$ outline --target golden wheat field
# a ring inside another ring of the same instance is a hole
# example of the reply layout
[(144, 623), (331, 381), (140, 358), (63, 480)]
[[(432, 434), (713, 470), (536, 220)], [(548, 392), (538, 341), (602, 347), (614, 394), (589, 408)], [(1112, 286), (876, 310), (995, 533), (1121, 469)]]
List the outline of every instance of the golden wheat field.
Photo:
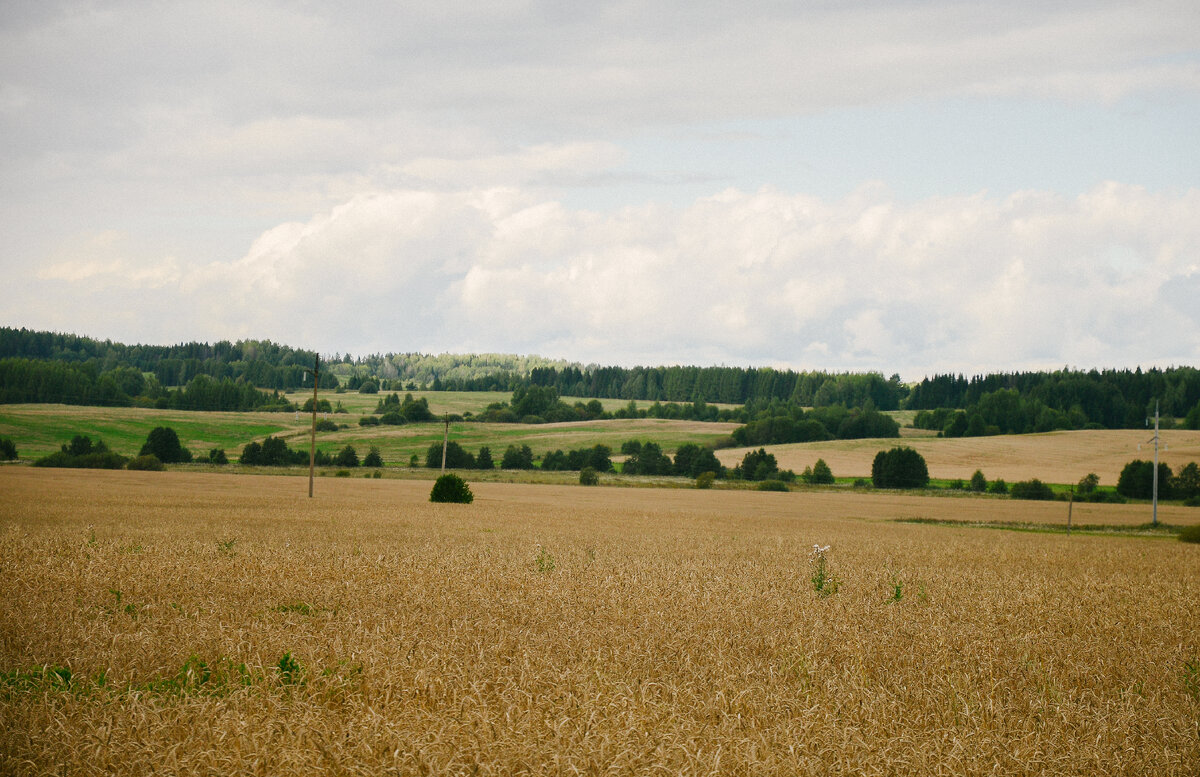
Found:
[[(1159, 539), (1026, 533), (894, 523), (918, 511), (1009, 520), (1058, 520), (1043, 507), (1002, 500), (478, 484), (472, 505), (431, 505), (428, 481), (322, 479), (312, 500), (302, 479), (195, 473), (110, 472), (6, 467), (0, 475), (0, 774), (332, 774), (1195, 775), (1200, 772), (1200, 546)], [(1122, 505), (1089, 505), (1093, 523), (1132, 521)], [(817, 575), (813, 544), (828, 546), (823, 578)]]

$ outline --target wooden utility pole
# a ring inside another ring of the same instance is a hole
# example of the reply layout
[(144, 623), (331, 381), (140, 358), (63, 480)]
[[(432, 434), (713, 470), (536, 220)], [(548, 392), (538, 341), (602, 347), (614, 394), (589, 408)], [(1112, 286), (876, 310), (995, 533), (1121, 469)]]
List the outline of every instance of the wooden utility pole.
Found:
[(445, 418), (445, 423), (443, 445), (441, 468), (442, 473), (446, 471), (448, 440), (448, 430), (450, 421), (450, 417), (448, 414)]
[(310, 466), (308, 494), (309, 498), (313, 497), (314, 470), (315, 468), (315, 440), (318, 397), (319, 371), (319, 356), (314, 356), (314, 366), (311, 372), (314, 384), (310, 445)]
[(1072, 486), (1069, 492), (1069, 502), (1068, 511), (1067, 530), (1066, 532), (1069, 537), (1071, 532), (1072, 524), (1073, 497), (1074, 493), (1074, 487)]

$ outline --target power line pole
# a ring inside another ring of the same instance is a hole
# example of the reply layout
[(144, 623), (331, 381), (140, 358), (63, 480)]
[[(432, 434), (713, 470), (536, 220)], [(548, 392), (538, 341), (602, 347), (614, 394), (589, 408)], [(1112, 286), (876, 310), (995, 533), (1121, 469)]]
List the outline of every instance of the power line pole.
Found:
[(442, 473), (446, 471), (448, 440), (448, 431), (450, 420), (449, 413), (445, 417), (445, 423), (443, 445), (441, 468)]
[(1155, 421), (1153, 442), (1154, 442), (1153, 486), (1152, 497), (1152, 525), (1157, 528), (1157, 510), (1158, 496), (1159, 474), (1159, 409), (1158, 402), (1156, 399), (1155, 414), (1154, 421)]
[(319, 356), (314, 356), (314, 365), (311, 371), (314, 383), (310, 445), (310, 468), (308, 494), (309, 498), (313, 497), (314, 470), (315, 468), (315, 440), (318, 397), (319, 371)]

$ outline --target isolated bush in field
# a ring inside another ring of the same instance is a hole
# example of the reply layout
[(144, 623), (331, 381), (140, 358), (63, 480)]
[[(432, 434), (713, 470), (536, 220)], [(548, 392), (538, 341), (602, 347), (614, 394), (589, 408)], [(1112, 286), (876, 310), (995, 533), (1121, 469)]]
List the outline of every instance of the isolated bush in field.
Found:
[(925, 459), (916, 451), (907, 447), (896, 447), (886, 451), (881, 451), (876, 454), (872, 466), (872, 482), (876, 488), (923, 488), (928, 484), (929, 476)]
[(699, 473), (695, 480), (695, 486), (699, 489), (707, 489), (711, 488), (715, 479), (715, 473), (710, 471)]
[(441, 503), (459, 503), (468, 504), (473, 502), (473, 494), (465, 481), (460, 477), (452, 473), (448, 473), (439, 477), (431, 490), (430, 501)]
[(15, 445), (10, 438), (0, 438), (0, 460), (12, 461), (18, 458)]
[(589, 466), (580, 470), (579, 483), (586, 486), (593, 486), (599, 484), (599, 479), (598, 474), (595, 469)]
[(1079, 494), (1087, 495), (1095, 492), (1099, 485), (1099, 476), (1095, 473), (1089, 473), (1078, 481), (1076, 489)]
[(758, 483), (756, 489), (760, 491), (785, 492), (789, 491), (787, 484), (781, 480), (773, 479), (767, 479)]
[(979, 493), (983, 493), (987, 488), (988, 482), (982, 472), (983, 471), (977, 469), (972, 476), (970, 480), (970, 490)]
[(225, 465), (229, 463), (224, 449), (218, 448), (214, 448), (209, 451), (208, 458), (210, 464), (219, 465)]
[(372, 446), (363, 461), (363, 466), (370, 467), (379, 467), (383, 466), (383, 461), (378, 447)]
[(1050, 486), (1035, 478), (1027, 481), (1021, 481), (1013, 484), (1010, 489), (1010, 496), (1017, 499), (1036, 500), (1051, 500), (1055, 497)]
[(1005, 480), (1001, 479), (996, 479), (988, 484), (987, 491), (988, 493), (997, 494), (1007, 494), (1009, 489)]
[(336, 466), (343, 467), (355, 467), (359, 466), (359, 459), (356, 450), (350, 445), (346, 445), (336, 456), (334, 462)]
[(319, 419), (315, 425), (315, 430), (319, 432), (328, 432), (337, 431), (339, 428), (338, 424), (333, 421), (326, 419)]
[(351, 473), (345, 469), (340, 469), (335, 472), (335, 477), (346, 478), (350, 477)]
[(1179, 531), (1179, 539), (1184, 542), (1193, 543), (1200, 543), (1200, 524), (1196, 525), (1185, 527)]
[(139, 452), (139, 456), (154, 455), (163, 463), (175, 463), (190, 462), (192, 458), (192, 453), (182, 446), (176, 433), (171, 427), (156, 427), (150, 432), (146, 441)]
[(145, 454), (137, 457), (129, 461), (126, 465), (127, 470), (152, 471), (164, 471), (167, 467), (153, 454)]

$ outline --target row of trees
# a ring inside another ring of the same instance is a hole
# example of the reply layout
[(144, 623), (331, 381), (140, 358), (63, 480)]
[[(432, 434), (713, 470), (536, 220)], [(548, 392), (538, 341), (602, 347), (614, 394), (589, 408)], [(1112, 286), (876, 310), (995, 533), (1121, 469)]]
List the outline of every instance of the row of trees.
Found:
[[(926, 378), (914, 386), (905, 404), (908, 409), (931, 410), (942, 408), (965, 410), (970, 414), (973, 406), (983, 412), (985, 423), (1005, 428), (1005, 421), (987, 418), (985, 397), (1003, 391), (1013, 392), (1036, 411), (1043, 408), (1069, 416), (1071, 425), (1063, 428), (1081, 428), (1089, 423), (1108, 428), (1132, 428), (1142, 426), (1147, 416), (1153, 414), (1156, 400), (1163, 414), (1174, 417), (1185, 416), (1200, 407), (1200, 371), (1191, 366), (1165, 369), (1106, 370), (1003, 373), (976, 376), (968, 379), (961, 375), (938, 375)], [(1200, 428), (1200, 416), (1195, 425), (1188, 428)]]
[(93, 363), (77, 364), (19, 358), (0, 359), (0, 403), (55, 403), (79, 405), (124, 407), (137, 406), (164, 409), (229, 411), (264, 410), (290, 411), (296, 407), (277, 392), (267, 393), (242, 380), (215, 379), (199, 374), (181, 388), (168, 390), (153, 376), (148, 378), (133, 367), (118, 367), (99, 373)]

